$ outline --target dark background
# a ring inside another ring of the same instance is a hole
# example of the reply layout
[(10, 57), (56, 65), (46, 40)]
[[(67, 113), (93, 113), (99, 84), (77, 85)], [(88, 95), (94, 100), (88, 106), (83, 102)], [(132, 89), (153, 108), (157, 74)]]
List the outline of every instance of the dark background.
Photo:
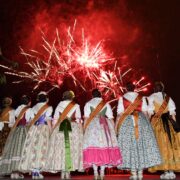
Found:
[[(153, 90), (153, 82), (161, 80), (165, 85), (165, 91), (172, 97), (176, 104), (177, 108), (177, 117), (180, 118), (180, 93), (179, 80), (180, 68), (179, 64), (180, 60), (180, 0), (7, 0), (0, 0), (0, 44), (4, 56), (19, 63), (19, 69), (23, 68), (24, 60), (19, 50), (19, 45), (25, 49), (35, 49), (40, 50), (40, 45), (41, 39), (39, 29), (42, 29), (50, 38), (56, 27), (60, 29), (64, 27), (59, 24), (72, 25), (76, 18), (79, 27), (84, 27), (89, 37), (92, 42), (98, 41), (104, 38), (106, 41), (106, 48), (114, 53), (114, 56), (119, 57), (120, 64), (127, 64), (139, 71), (143, 73), (152, 84), (147, 93), (150, 94)], [(35, 99), (36, 92), (32, 92), (32, 87), (31, 83), (25, 83), (18, 85), (11, 83), (16, 78), (7, 76), (7, 84), (0, 87), (0, 94), (1, 98), (5, 95), (11, 95), (15, 98), (14, 106), (17, 106), (18, 98), (23, 94), (28, 94)], [(55, 106), (62, 97), (62, 92), (67, 89), (67, 83), (64, 83), (61, 89), (54, 90), (50, 95), (51, 103)], [(78, 90), (75, 90), (77, 96), (77, 100), (83, 106), (85, 101), (89, 99), (89, 95), (82, 97), (78, 95)], [(6, 64), (2, 59), (0, 64)], [(1, 68), (1, 73), (4, 73)]]

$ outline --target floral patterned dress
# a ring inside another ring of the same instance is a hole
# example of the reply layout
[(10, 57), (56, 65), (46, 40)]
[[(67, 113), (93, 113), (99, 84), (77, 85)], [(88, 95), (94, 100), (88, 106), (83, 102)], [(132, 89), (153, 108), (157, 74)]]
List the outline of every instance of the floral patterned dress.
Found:
[[(41, 170), (45, 168), (46, 162), (47, 154), (49, 142), (50, 130), (47, 124), (47, 120), (51, 120), (52, 111), (53, 111), (52, 107), (50, 105), (43, 113), (36, 122), (28, 131), (24, 145), (22, 152), (22, 155), (19, 167), (19, 170), (23, 172), (28, 172), (34, 170), (32, 169), (37, 169)], [(45, 103), (37, 103), (32, 109), (35, 115), (36, 114), (37, 114), (39, 110)]]
[[(76, 105), (68, 112), (67, 117), (61, 124), (54, 129), (51, 135), (50, 140), (49, 148), (47, 157), (45, 171), (51, 172), (68, 171), (76, 171), (74, 170), (82, 171), (83, 169), (83, 160), (82, 151), (83, 135), (82, 124), (80, 108), (78, 104), (74, 104)], [(59, 117), (71, 101), (69, 100), (64, 100), (66, 101), (61, 101), (58, 105), (55, 111), (53, 123), (55, 125)]]
[[(115, 133), (114, 127), (113, 116), (112, 111), (110, 106), (107, 102), (106, 104), (99, 114), (92, 120), (87, 128), (86, 128), (84, 136), (83, 151), (83, 160), (84, 168), (87, 168), (92, 167), (93, 164), (100, 166), (104, 165), (111, 166), (117, 166), (122, 164), (122, 161), (120, 149), (119, 149)], [(93, 99), (86, 103), (85, 107), (84, 108), (84, 114), (86, 118), (87, 119), (90, 115), (90, 114), (97, 106), (102, 100), (102, 98), (93, 98)]]
[[(20, 120), (15, 129), (11, 130), (11, 131), (7, 139), (2, 156), (1, 160), (0, 161), (0, 174), (5, 175), (11, 174), (13, 172), (18, 171), (20, 159), (21, 159), (22, 151), (26, 137), (27, 133), (27, 129), (26, 126), (28, 122), (33, 116), (32, 111), (31, 113), (31, 108), (27, 108), (27, 109), (24, 115)], [(15, 111), (15, 115), (17, 118), (23, 108), (26, 108), (26, 105), (20, 105)]]
[[(119, 129), (118, 134), (118, 144), (121, 150), (123, 159), (123, 163), (119, 168), (121, 169), (140, 170), (160, 164), (162, 162), (160, 153), (155, 137), (153, 130), (151, 126), (150, 122), (142, 111), (146, 111), (147, 110), (147, 106), (145, 98), (142, 98), (142, 102), (132, 114), (127, 116), (122, 124)], [(119, 99), (117, 111), (118, 111), (118, 115), (123, 113), (130, 103), (134, 102), (135, 98), (139, 95), (135, 92), (129, 92), (125, 94), (124, 95), (124, 96)], [(134, 112), (137, 112), (138, 120), (137, 126), (138, 128), (138, 138), (136, 137), (135, 130), (135, 121)]]

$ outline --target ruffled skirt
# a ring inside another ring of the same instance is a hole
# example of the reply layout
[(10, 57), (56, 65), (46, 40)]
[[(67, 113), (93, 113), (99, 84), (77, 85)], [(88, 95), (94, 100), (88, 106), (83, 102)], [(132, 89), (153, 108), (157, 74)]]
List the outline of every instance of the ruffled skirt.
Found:
[(87, 128), (84, 135), (83, 152), (83, 162), (84, 168), (87, 168), (92, 167), (93, 163), (94, 164), (98, 166), (106, 165), (109, 166), (117, 166), (122, 164), (122, 159), (120, 149), (119, 149), (115, 133), (114, 127), (114, 123), (110, 120), (104, 118), (102, 119), (98, 117), (95, 117), (91, 122)]

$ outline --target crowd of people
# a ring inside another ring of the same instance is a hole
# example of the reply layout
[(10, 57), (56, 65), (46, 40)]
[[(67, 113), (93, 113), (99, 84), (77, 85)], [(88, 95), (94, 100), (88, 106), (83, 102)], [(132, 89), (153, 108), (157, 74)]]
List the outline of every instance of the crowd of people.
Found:
[(80, 105), (74, 102), (75, 95), (72, 90), (63, 92), (63, 100), (59, 102), (55, 110), (48, 103), (48, 94), (42, 90), (37, 96), (37, 104), (31, 108), (31, 98), (26, 95), (22, 96), (19, 106), (15, 109), (11, 108), (12, 100), (10, 97), (5, 97), (2, 102), (3, 106), (0, 113), (0, 176), (9, 175), (13, 179), (24, 179), (24, 173), (31, 173), (33, 179), (44, 179), (43, 172), (56, 173), (61, 171), (61, 179), (70, 179), (70, 172), (75, 171), (83, 172), (88, 168), (93, 168), (95, 180), (99, 179), (103, 180), (105, 176), (105, 168), (110, 167), (115, 167), (131, 171), (130, 179), (134, 180), (143, 178), (143, 170), (147, 168), (149, 172), (163, 171), (159, 179), (176, 179), (175, 172), (180, 172), (180, 137), (179, 128), (176, 122), (176, 107), (174, 102), (164, 91), (164, 85), (160, 82), (156, 82), (154, 88), (155, 92), (148, 97), (144, 97), (139, 93), (135, 92), (135, 87), (132, 83), (128, 83), (126, 87), (127, 92), (118, 100), (116, 119), (114, 116), (112, 109), (109, 103), (104, 101), (100, 92), (97, 88), (92, 91), (92, 99), (85, 104), (83, 116), (80, 109)]

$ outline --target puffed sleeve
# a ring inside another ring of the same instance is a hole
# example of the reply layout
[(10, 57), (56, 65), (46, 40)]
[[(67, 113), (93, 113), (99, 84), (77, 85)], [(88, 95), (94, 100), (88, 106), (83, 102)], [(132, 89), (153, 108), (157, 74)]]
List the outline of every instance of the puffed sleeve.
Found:
[(18, 107), (17, 109), (16, 107), (15, 113), (15, 117), (18, 117), (20, 111), (20, 107)]
[(35, 114), (37, 113), (37, 109), (36, 111), (37, 107), (37, 104), (33, 106), (32, 109), (32, 113)]
[(118, 103), (117, 111), (117, 115), (118, 115), (124, 112), (123, 98), (124, 97), (120, 97)]
[(113, 115), (112, 109), (109, 103), (107, 103), (106, 106), (107, 108), (106, 115), (108, 118), (109, 119), (113, 119), (114, 118)]
[(91, 112), (90, 108), (89, 103), (86, 103), (84, 107), (84, 117), (87, 118), (88, 118)]
[(142, 110), (143, 112), (147, 112), (148, 110), (148, 105), (147, 104), (146, 97), (143, 97), (142, 100)]
[(12, 127), (14, 125), (15, 121), (15, 110), (11, 110), (9, 113), (9, 127)]
[(77, 103), (76, 108), (75, 114), (76, 122), (79, 123), (83, 123), (82, 119), (81, 118), (81, 114), (80, 107)]
[(48, 109), (46, 111), (46, 120), (52, 120), (52, 116), (53, 110), (52, 106), (48, 107)]
[(80, 106), (77, 104), (75, 115), (76, 119), (81, 119), (81, 115)]
[(59, 103), (57, 107), (56, 107), (53, 119), (55, 120), (59, 120), (58, 119), (60, 115), (60, 105)]
[(30, 122), (34, 117), (34, 114), (32, 108), (29, 108), (26, 112), (25, 116), (26, 120), (26, 122)]
[(176, 111), (176, 106), (173, 100), (172, 99), (171, 97), (169, 100), (168, 106), (169, 114), (172, 115), (176, 115), (175, 109)]
[(147, 97), (148, 103), (148, 112), (149, 116), (152, 116), (154, 113), (155, 108), (154, 105), (154, 99), (152, 94), (151, 96)]

